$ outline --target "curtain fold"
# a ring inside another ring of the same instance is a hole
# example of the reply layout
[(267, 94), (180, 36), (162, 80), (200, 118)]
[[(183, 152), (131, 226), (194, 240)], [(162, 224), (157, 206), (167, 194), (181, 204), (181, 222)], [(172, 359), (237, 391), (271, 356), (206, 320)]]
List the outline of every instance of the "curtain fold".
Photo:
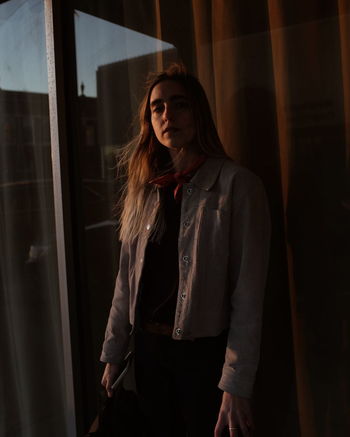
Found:
[(213, 52), (211, 42), (211, 9), (210, 2), (208, 3), (208, 7), (203, 7), (203, 2), (200, 0), (192, 0), (193, 19), (194, 31), (195, 52), (197, 71), (198, 76), (206, 91), (207, 95), (215, 120), (217, 115), (216, 112), (215, 89), (213, 70), (214, 69), (213, 62)]
[[(291, 118), (289, 111), (290, 106), (289, 91), (289, 79), (288, 50), (285, 38), (282, 4), (279, 0), (268, 0), (268, 7), (270, 30), (271, 47), (275, 87), (276, 113), (278, 132), (278, 137), (281, 181), (284, 213), (286, 213), (288, 202), (290, 175), (290, 169), (291, 141), (289, 127), (289, 121)], [(314, 424), (314, 415), (306, 370), (304, 353), (305, 347), (302, 335), (302, 329), (297, 313), (296, 287), (294, 277), (293, 255), (290, 248), (287, 235), (285, 236), (288, 267), (288, 276), (293, 337), (297, 389), (298, 409), (300, 425), (302, 431), (302, 435), (306, 435), (310, 437), (315, 437)], [(284, 214), (285, 229), (289, 228), (285, 214)]]
[(241, 131), (241, 126), (239, 122), (240, 104), (238, 97), (238, 91), (240, 86), (239, 67), (239, 48), (235, 23), (235, 2), (227, 0), (219, 0), (206, 3), (208, 8), (203, 8), (203, 2), (196, 0), (192, 1), (194, 21), (194, 33), (196, 40), (196, 50), (197, 60), (196, 64), (198, 76), (206, 90), (211, 104), (219, 135), (228, 154), (239, 161), (243, 161), (240, 137)]
[(239, 55), (239, 46), (237, 37), (237, 30), (235, 24), (235, 2), (228, 0), (220, 0), (212, 3), (212, 37), (213, 59), (213, 72), (215, 89), (217, 129), (226, 151), (235, 159), (240, 160), (242, 154), (240, 146), (243, 143), (240, 140), (241, 127), (239, 121), (240, 103), (238, 97), (238, 90), (241, 84), (238, 69), (240, 56)]

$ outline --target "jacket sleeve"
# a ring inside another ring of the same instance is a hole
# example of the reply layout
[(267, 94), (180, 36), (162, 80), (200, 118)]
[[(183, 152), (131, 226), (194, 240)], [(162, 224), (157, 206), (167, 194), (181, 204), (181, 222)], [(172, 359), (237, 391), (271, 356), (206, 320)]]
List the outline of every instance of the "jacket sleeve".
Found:
[(252, 393), (260, 352), (261, 324), (262, 320), (263, 300), (268, 265), (270, 238), (270, 216), (265, 192), (261, 181), (254, 175), (245, 169), (237, 177), (234, 187), (231, 230), (230, 267), (230, 284), (233, 290), (230, 301), (230, 324), (225, 359), (222, 376), (219, 383), (219, 388), (235, 395), (250, 398)]
[(130, 254), (129, 245), (122, 243), (120, 255), (119, 270), (116, 280), (114, 294), (110, 311), (100, 360), (106, 363), (113, 363), (118, 365), (123, 361), (129, 342), (130, 327), (129, 314), (129, 260)]

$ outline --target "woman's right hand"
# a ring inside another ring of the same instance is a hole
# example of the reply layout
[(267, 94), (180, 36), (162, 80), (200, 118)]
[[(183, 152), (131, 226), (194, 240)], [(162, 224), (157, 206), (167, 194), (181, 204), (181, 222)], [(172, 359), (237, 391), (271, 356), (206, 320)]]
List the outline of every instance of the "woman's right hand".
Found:
[(101, 382), (102, 386), (104, 386), (107, 392), (107, 396), (112, 398), (113, 394), (113, 391), (111, 387), (115, 381), (117, 377), (119, 370), (119, 366), (115, 364), (109, 363), (107, 363), (105, 367), (104, 373)]

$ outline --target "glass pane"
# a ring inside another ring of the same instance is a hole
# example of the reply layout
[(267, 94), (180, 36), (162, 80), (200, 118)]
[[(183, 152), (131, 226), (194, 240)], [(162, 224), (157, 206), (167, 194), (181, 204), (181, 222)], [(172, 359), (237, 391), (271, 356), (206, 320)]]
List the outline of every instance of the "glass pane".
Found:
[(62, 357), (63, 353), (61, 333), (52, 183), (45, 35), (44, 2), (40, 0), (11, 0), (0, 5), (0, 254), (0, 348), (1, 352), (0, 369), (0, 435), (6, 437), (41, 437), (66, 435), (65, 416), (64, 377)]
[[(156, 70), (160, 54), (164, 63), (177, 59), (177, 51), (174, 45), (124, 25), (124, 17), (120, 15), (107, 16), (106, 9), (108, 5), (100, 2), (96, 15), (87, 12), (80, 7), (75, 12), (75, 27), (76, 41), (78, 112), (81, 144), (80, 148), (85, 236), (86, 278), (87, 286), (84, 290), (84, 302), (92, 310), (88, 315), (88, 328), (92, 336), (88, 340), (93, 348), (86, 353), (95, 367), (95, 382), (99, 385), (99, 358), (106, 320), (112, 296), (118, 258), (118, 238), (116, 227), (115, 206), (117, 199), (116, 187), (115, 154), (117, 149), (126, 143), (132, 134), (132, 124), (143, 90), (144, 81), (149, 71)], [(90, 402), (95, 394), (90, 377), (88, 390), (92, 390)], [(90, 405), (92, 418), (97, 406)]]

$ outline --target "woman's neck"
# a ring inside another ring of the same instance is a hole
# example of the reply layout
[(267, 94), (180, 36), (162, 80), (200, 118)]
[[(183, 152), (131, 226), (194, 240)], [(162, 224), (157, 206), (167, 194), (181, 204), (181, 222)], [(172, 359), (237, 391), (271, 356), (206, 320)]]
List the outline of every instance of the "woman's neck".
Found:
[(174, 169), (178, 172), (184, 171), (188, 168), (198, 159), (199, 155), (197, 151), (187, 149), (186, 152), (183, 148), (179, 150), (169, 150), (173, 164)]

